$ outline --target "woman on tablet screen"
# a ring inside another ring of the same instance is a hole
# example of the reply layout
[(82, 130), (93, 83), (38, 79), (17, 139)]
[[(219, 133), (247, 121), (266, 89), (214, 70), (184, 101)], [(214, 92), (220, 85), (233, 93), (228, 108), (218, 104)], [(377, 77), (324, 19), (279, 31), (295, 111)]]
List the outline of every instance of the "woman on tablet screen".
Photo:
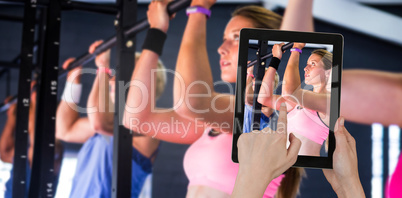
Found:
[(299, 59), (305, 44), (303, 43), (294, 43), (285, 71), (281, 95), (273, 95), (272, 89), (268, 89), (272, 86), (272, 77), (275, 73), (283, 53), (281, 49), (283, 44), (275, 44), (272, 50), (273, 57), (270, 62), (269, 67), (264, 77), (258, 100), (262, 104), (279, 110), (279, 106), (282, 102), (286, 102), (288, 111), (288, 130), (294, 133), (303, 143), (299, 155), (319, 156), (321, 147), (323, 143), (327, 138), (329, 131), (329, 115), (330, 85), (330, 80), (332, 64), (332, 53), (322, 49), (314, 50), (310, 56), (304, 69), (305, 83), (314, 87), (312, 91), (301, 88), (301, 80), (299, 72)]

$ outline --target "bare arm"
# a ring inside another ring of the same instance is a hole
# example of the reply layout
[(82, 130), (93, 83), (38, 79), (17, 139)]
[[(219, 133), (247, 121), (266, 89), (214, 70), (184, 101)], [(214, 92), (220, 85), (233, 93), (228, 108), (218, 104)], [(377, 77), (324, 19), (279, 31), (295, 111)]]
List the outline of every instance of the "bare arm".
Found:
[[(132, 76), (131, 83), (127, 98), (126, 106), (123, 119), (125, 127), (148, 136), (167, 141), (176, 143), (191, 144), (201, 136), (203, 131), (203, 122), (198, 123), (201, 126), (197, 126), (195, 122), (183, 118), (172, 109), (156, 109), (154, 96), (156, 81), (156, 74), (159, 55), (151, 50), (143, 49)], [(166, 33), (168, 28), (169, 18), (165, 11), (166, 9), (167, 1), (161, 2), (151, 2), (148, 12), (148, 18), (151, 28), (156, 28)], [(137, 142), (140, 144), (144, 144), (144, 138)], [(145, 127), (145, 124), (150, 127)]]
[[(180, 104), (177, 110), (180, 114), (190, 119), (201, 118), (207, 123), (215, 123), (232, 126), (228, 129), (214, 128), (219, 131), (231, 132), (233, 123), (234, 96), (227, 94), (221, 94), (214, 91), (212, 75), (208, 58), (206, 44), (206, 23), (207, 19), (205, 15), (200, 13), (190, 14), (188, 20), (181, 44), (176, 67), (177, 75), (174, 84), (174, 100), (176, 105)], [(191, 5), (200, 5), (209, 9), (215, 2), (215, 0), (193, 0)]]
[[(279, 110), (280, 106), (281, 103), (286, 102), (285, 98), (281, 97), (280, 95), (276, 95), (272, 92), (274, 92), (276, 69), (270, 65), (265, 73), (260, 90), (258, 100), (258, 102), (265, 106), (275, 109)], [(281, 47), (285, 44), (283, 43), (279, 44), (275, 44), (272, 49), (273, 58), (274, 57), (278, 58), (280, 60), (282, 57), (282, 53)], [(290, 104), (287, 103), (288, 109), (290, 109), (289, 106)]]
[(314, 30), (312, 11), (313, 4), (313, 0), (302, 0), (304, 1), (296, 0), (289, 0), (288, 5), (287, 5), (280, 29), (283, 30), (302, 31), (309, 32), (313, 32)]
[(402, 80), (402, 73), (395, 73), (371, 70), (344, 70), (342, 78), (341, 101), (341, 114), (347, 120), (364, 124), (370, 124), (377, 122), (387, 125), (396, 124), (401, 127), (402, 127)]
[(0, 141), (0, 157), (3, 162), (12, 163), (14, 155), (14, 151), (15, 145), (14, 135), (16, 127), (16, 104), (13, 104), (9, 109), (7, 112), (7, 120), (3, 129)]
[[(114, 117), (114, 104), (110, 101), (109, 92), (109, 84), (110, 76), (105, 72), (98, 72), (94, 81), (88, 100), (87, 104), (88, 110), (88, 117), (90, 124), (95, 131), (102, 134), (107, 135), (113, 135)], [(96, 66), (101, 69), (105, 68), (110, 69), (110, 50), (109, 50), (100, 54), (96, 56), (95, 62)], [(89, 53), (93, 53), (96, 47), (104, 41), (96, 41), (89, 47)]]
[[(88, 118), (80, 118), (77, 108), (77, 104), (66, 102), (65, 100), (61, 100), (58, 107), (56, 114), (56, 138), (68, 142), (79, 143), (83, 143), (92, 136), (95, 134), (94, 130), (90, 127), (89, 123)], [(80, 72), (81, 68), (79, 68), (69, 72), (67, 79), (67, 81), (72, 83), (79, 84), (80, 82)], [(66, 68), (75, 58), (70, 58), (64, 62), (63, 67)]]

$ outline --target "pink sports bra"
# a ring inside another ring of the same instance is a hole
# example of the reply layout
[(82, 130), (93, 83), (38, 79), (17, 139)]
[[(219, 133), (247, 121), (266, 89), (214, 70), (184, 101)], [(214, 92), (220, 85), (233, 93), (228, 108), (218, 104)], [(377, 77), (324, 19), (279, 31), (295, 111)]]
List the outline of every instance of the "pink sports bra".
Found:
[(401, 191), (402, 183), (402, 155), (400, 155), (399, 160), (394, 172), (391, 177), (388, 188), (388, 198), (398, 198), (402, 197), (402, 189)]
[(301, 135), (321, 145), (327, 138), (329, 133), (329, 129), (322, 121), (318, 115), (318, 112), (305, 108), (299, 107), (301, 106), (296, 106), (293, 110), (289, 112), (287, 116), (288, 120), (288, 126), (287, 130)]
[[(201, 137), (189, 147), (184, 156), (184, 169), (189, 181), (189, 186), (195, 186), (199, 185), (206, 186), (219, 190), (231, 195), (233, 190), (237, 174), (239, 168), (239, 164), (232, 162), (231, 158), (232, 138), (232, 134), (222, 134), (215, 136), (209, 136), (208, 133), (211, 129), (206, 129)], [(285, 178), (283, 174), (270, 183), (264, 194), (264, 198), (270, 197), (274, 197), (282, 179)]]

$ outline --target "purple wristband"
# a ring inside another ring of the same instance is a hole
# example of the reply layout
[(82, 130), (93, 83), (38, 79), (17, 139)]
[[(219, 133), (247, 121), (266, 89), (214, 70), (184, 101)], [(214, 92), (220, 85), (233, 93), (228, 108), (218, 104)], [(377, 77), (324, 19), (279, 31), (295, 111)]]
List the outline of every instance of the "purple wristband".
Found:
[(211, 11), (210, 10), (200, 6), (191, 6), (193, 7), (189, 7), (186, 9), (186, 13), (188, 17), (190, 13), (191, 14), (196, 13), (201, 13), (206, 15), (208, 19), (209, 19), (211, 15)]
[(302, 50), (298, 48), (291, 48), (290, 52), (291, 50), (291, 52), (296, 51), (300, 53), (301, 55), (302, 51)]

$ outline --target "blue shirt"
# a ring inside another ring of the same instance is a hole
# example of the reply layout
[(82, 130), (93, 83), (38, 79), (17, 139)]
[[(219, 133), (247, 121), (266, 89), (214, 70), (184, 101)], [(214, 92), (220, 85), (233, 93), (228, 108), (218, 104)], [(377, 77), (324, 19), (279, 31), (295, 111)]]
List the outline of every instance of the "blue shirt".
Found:
[[(113, 150), (113, 138), (107, 138), (98, 134), (96, 134), (88, 140), (83, 146), (79, 152), (78, 156), (76, 172), (74, 176), (72, 188), (70, 194), (70, 198), (107, 198), (111, 197)], [(150, 160), (141, 154), (135, 149), (133, 147), (132, 164), (132, 182), (131, 197), (134, 198), (138, 197), (147, 176), (152, 170), (152, 164)]]
[[(259, 122), (260, 126), (259, 129), (261, 130), (264, 128), (269, 127), (274, 130), (276, 130), (277, 112), (275, 111), (269, 116), (271, 117), (267, 117), (265, 114), (261, 113), (260, 124)], [(252, 116), (252, 106), (246, 104), (245, 107), (244, 112), (244, 116), (243, 133), (248, 133), (252, 131), (252, 125), (253, 121), (251, 120)]]
[[(10, 172), (10, 177), (8, 181), (7, 181), (5, 185), (6, 189), (4, 196), (6, 198), (12, 198), (12, 194), (13, 172), (13, 167)], [(26, 166), (26, 185), (25, 198), (29, 197), (28, 196), (29, 190), (30, 179), (31, 173), (31, 168), (29, 164), (28, 160), (25, 161), (27, 161)]]

